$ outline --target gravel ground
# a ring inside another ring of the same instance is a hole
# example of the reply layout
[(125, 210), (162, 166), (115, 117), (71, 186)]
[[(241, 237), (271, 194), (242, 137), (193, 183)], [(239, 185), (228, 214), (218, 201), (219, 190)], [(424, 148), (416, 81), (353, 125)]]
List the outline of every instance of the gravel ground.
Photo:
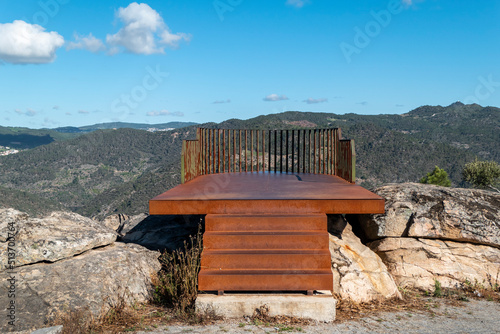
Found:
[(363, 317), (359, 319), (341, 322), (335, 322), (331, 324), (320, 323), (312, 325), (291, 325), (286, 328), (282, 325), (256, 326), (244, 321), (221, 321), (213, 325), (203, 326), (169, 326), (146, 332), (134, 332), (138, 334), (183, 333), (202, 333), (206, 334), (217, 333), (239, 333), (243, 334), (256, 333), (391, 333), (500, 333), (500, 303), (484, 301), (473, 300), (469, 302), (464, 302), (462, 306), (451, 306), (439, 301), (435, 302), (437, 306), (429, 311), (380, 313)]

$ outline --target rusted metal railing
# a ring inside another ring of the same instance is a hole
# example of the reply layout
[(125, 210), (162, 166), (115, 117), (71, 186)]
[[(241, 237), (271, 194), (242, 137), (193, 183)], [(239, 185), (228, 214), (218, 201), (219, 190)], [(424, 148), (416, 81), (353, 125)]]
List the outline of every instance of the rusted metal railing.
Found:
[(197, 128), (197, 140), (184, 140), (182, 150), (182, 184), (200, 175), (220, 173), (253, 172), (292, 173), (304, 173), (337, 175), (350, 182), (355, 184), (355, 161), (354, 140), (341, 139), (341, 132), (340, 128), (318, 129), (284, 130), (263, 130), (215, 129)]

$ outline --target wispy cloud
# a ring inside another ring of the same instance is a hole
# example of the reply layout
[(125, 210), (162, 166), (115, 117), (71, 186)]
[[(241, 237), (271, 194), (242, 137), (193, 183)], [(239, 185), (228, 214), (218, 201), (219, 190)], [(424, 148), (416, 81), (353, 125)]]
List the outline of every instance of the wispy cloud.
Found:
[(302, 8), (302, 7), (310, 2), (309, 0), (287, 0), (286, 4), (290, 6), (292, 6), (298, 8)]
[(14, 111), (18, 114), (27, 116), (32, 117), (36, 115), (37, 113), (37, 111), (33, 109), (29, 108), (25, 112), (20, 109), (15, 109)]
[(171, 112), (167, 110), (162, 110), (160, 111), (155, 111), (147, 112), (146, 115), (149, 116), (153, 117), (160, 116), (168, 116), (183, 117), (185, 113), (181, 112)]
[(59, 110), (60, 107), (57, 105), (55, 105), (55, 107), (54, 105), (52, 109), (55, 110)]
[(86, 50), (95, 53), (101, 52), (106, 50), (106, 47), (103, 42), (99, 39), (95, 37), (91, 33), (87, 36), (81, 36), (75, 33), (74, 37), (75, 41), (69, 42), (66, 47), (67, 50), (80, 49)]
[(172, 33), (158, 12), (145, 3), (138, 4), (137, 2), (133, 2), (126, 7), (119, 8), (116, 15), (124, 25), (116, 34), (111, 35), (107, 34), (106, 41), (111, 47), (109, 51), (110, 54), (115, 54), (123, 50), (131, 53), (148, 55), (152, 54), (163, 53), (165, 47), (177, 48), (181, 41), (190, 41), (191, 37), (189, 34), (181, 33)]
[(312, 104), (323, 103), (328, 102), (328, 99), (326, 98), (317, 98), (319, 99), (307, 98), (309, 99), (302, 101), (308, 104)]
[(89, 114), (90, 112), (86, 110), (78, 110), (78, 113), (83, 114)]
[(367, 101), (364, 101), (356, 103), (357, 104), (365, 106), (369, 103)]
[(275, 94), (271, 94), (262, 99), (268, 102), (272, 102), (286, 100), (290, 99), (287, 97), (288, 96)]
[(0, 59), (13, 64), (41, 64), (50, 63), (54, 61), (56, 57), (56, 50), (64, 44), (64, 38), (56, 32), (45, 32), (46, 29), (36, 24), (30, 24), (21, 20), (16, 20), (11, 23), (0, 24)]
[(229, 99), (225, 100), (217, 100), (211, 103), (214, 104), (220, 104), (231, 103), (231, 100)]
[(25, 114), (27, 116), (32, 117), (36, 115), (37, 113), (38, 112), (32, 109), (28, 108)]

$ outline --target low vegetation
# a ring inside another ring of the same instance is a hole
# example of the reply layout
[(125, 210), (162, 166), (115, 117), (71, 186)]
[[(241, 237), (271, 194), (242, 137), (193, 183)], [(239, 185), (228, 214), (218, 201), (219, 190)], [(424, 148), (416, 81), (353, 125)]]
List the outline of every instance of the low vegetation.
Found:
[(476, 158), (475, 161), (466, 164), (462, 172), (463, 180), (471, 184), (476, 187), (481, 188), (487, 188), (492, 189), (500, 193), (500, 189), (497, 188), (499, 183), (500, 175), (500, 166), (497, 162), (493, 161), (481, 161)]
[(437, 185), (438, 186), (449, 187), (451, 186), (451, 182), (448, 176), (448, 174), (444, 169), (440, 169), (437, 165), (432, 172), (427, 173), (427, 175), (421, 179), (420, 178), (420, 183)]
[(200, 227), (196, 236), (191, 236), (188, 243), (185, 240), (183, 249), (175, 250), (170, 253), (165, 251), (160, 258), (162, 268), (158, 275), (154, 296), (154, 301), (159, 304), (175, 309), (178, 316), (188, 318), (194, 316), (194, 304), (197, 296), (198, 288), (198, 274), (200, 270), (200, 257), (202, 250), (202, 231)]

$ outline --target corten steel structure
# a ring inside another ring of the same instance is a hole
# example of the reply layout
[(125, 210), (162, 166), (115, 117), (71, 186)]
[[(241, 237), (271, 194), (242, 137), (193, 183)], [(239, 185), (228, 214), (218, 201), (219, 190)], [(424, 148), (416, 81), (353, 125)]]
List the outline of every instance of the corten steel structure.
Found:
[(353, 141), (341, 139), (341, 129), (272, 130), (201, 129), (197, 130), (197, 140), (184, 140), (182, 151), (182, 184), (150, 200), (150, 214), (206, 214), (202, 257), (198, 283), (200, 291), (295, 291), (333, 290), (333, 284), (327, 227), (327, 214), (365, 214), (384, 213), (384, 199), (355, 184), (355, 154)]

